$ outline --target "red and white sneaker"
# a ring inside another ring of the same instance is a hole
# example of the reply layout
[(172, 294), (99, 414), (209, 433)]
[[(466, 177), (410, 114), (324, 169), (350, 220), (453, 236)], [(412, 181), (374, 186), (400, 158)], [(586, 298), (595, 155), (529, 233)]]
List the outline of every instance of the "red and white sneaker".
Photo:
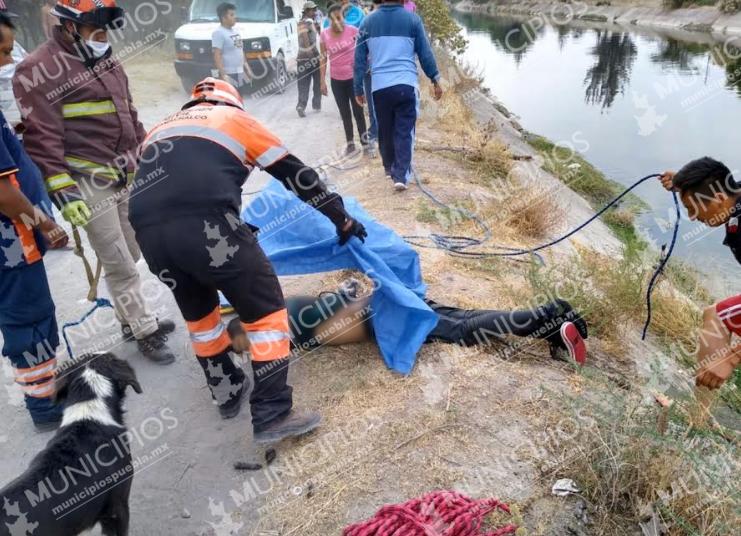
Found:
[(558, 353), (565, 351), (568, 352), (570, 361), (574, 362), (581, 366), (585, 365), (587, 358), (587, 350), (584, 340), (576, 326), (573, 322), (567, 321), (562, 324), (559, 331), (561, 344), (552, 345), (552, 357), (559, 359)]

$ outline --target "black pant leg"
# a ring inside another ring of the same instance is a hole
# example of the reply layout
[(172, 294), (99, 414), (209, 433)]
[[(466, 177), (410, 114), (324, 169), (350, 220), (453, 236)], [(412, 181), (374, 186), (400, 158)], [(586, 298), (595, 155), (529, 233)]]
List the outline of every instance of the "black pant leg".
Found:
[[(216, 283), (211, 276), (207, 260), (200, 256), (208, 251), (208, 241), (206, 236), (204, 219), (188, 217), (137, 230), (136, 237), (143, 255), (152, 271), (172, 292), (188, 327), (194, 352), (203, 371), (213, 398), (219, 406), (226, 404), (239, 395), (244, 386), (245, 375), (239, 367), (234, 364), (228, 352), (229, 344), (219, 312), (219, 301)], [(205, 344), (205, 339), (209, 339), (209, 344)]]
[(343, 124), (346, 141), (349, 142), (353, 141), (353, 129), (351, 109), (349, 98), (345, 85), (342, 81), (331, 79), (331, 87)]
[(350, 104), (361, 142), (364, 145), (368, 143), (367, 128), (364, 109), (357, 102), (354, 95), (353, 80), (351, 79), (344, 82)]
[(321, 80), (319, 62), (319, 58), (312, 61), (312, 71), (313, 93), (312, 106), (314, 110), (320, 110), (322, 101), (321, 86)]
[(374, 106), (378, 129), (379, 151), (381, 155), (384, 168), (387, 174), (391, 175), (391, 169), (394, 164), (395, 158), (394, 135), (394, 109), (396, 104), (393, 95), (392, 88), (386, 88), (373, 92)]
[(311, 85), (311, 70), (312, 68), (310, 60), (298, 60), (297, 86), (298, 92), (298, 101), (297, 108), (305, 110), (308, 103), (310, 87)]
[[(439, 308), (434, 311), (439, 315), (439, 320), (437, 325), (428, 336), (428, 340), (439, 341), (468, 346), (486, 343), (492, 340), (500, 340), (507, 335), (525, 337), (537, 334), (542, 325), (542, 320), (537, 311), (481, 311), (483, 312), (454, 310), (454, 308)], [(442, 309), (452, 309), (453, 316), (442, 314)], [(473, 314), (457, 315), (458, 312)]]
[[(210, 269), (216, 285), (234, 308), (243, 323), (252, 324), (276, 313), (285, 312), (285, 303), (279, 281), (267, 257), (246, 224), (240, 223), (236, 228), (232, 228), (233, 220), (216, 217), (208, 219), (226, 241), (223, 245), (224, 250), (218, 261), (225, 261), (220, 266)], [(287, 414), (292, 409), (292, 387), (288, 385), (289, 348), (286, 342), (286, 349), (281, 358), (258, 362), (254, 348), (252, 364), (254, 384), (250, 399), (254, 432), (258, 432), (271, 422)]]

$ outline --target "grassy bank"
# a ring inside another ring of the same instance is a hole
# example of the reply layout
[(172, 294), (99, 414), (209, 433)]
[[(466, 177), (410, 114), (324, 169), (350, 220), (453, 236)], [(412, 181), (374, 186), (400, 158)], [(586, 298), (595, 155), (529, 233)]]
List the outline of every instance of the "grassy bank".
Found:
[[(625, 189), (622, 185), (609, 179), (575, 151), (555, 144), (546, 138), (535, 134), (527, 134), (527, 142), (540, 153), (544, 161), (543, 168), (558, 178), (571, 189), (587, 200), (594, 210), (598, 210), (602, 208)], [(637, 196), (629, 195), (621, 203), (604, 214), (602, 220), (625, 245), (629, 251), (640, 251), (646, 249), (646, 243), (638, 236), (633, 220), (646, 206)]]

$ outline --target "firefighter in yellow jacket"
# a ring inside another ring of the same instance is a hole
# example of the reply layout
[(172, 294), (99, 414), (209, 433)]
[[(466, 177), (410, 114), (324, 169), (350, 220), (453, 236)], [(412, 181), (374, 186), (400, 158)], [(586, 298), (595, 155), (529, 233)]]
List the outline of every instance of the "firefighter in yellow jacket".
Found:
[(141, 353), (157, 364), (169, 364), (175, 359), (165, 343), (166, 333), (175, 329), (171, 321), (158, 322), (142, 295), (140, 277), (135, 264), (140, 255), (128, 220), (129, 200), (127, 183), (134, 173), (138, 148), (146, 134), (132, 101), (127, 78), (120, 63), (112, 55), (107, 31), (119, 29), (123, 23), (124, 13), (113, 0), (59, 0), (52, 11), (62, 24), (54, 28), (52, 37), (18, 65), (14, 81), (14, 91), (23, 116), (25, 149), (42, 172), (49, 195), (67, 221), (86, 230), (90, 243), (103, 265), (105, 279), (126, 339), (136, 338)]

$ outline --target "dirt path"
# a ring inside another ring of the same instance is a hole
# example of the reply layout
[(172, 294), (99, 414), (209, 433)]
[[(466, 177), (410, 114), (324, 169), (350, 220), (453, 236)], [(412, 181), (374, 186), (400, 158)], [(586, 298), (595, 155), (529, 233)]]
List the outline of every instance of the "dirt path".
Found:
[[(241, 489), (244, 475), (233, 470), (232, 463), (245, 458), (250, 432), (249, 410), (245, 407), (237, 419), (222, 422), (211, 403), (200, 368), (192, 355), (183, 322), (168, 291), (152, 278), (142, 260), (139, 269), (146, 279), (145, 295), (162, 317), (174, 318), (179, 327), (169, 342), (179, 355), (176, 364), (162, 368), (151, 365), (138, 355), (134, 344), (115, 343), (114, 352), (134, 364), (144, 391), (143, 396), (130, 395), (127, 420), (131, 428), (140, 431), (141, 440), (134, 439), (133, 457), (141, 456), (142, 467), (135, 477), (131, 499), (132, 519), (132, 536), (150, 536), (154, 533), (176, 535), (208, 533), (211, 521), (219, 526), (223, 519), (209, 511), (209, 497), (218, 502), (228, 499), (230, 489)], [(296, 90), (294, 85), (283, 95), (248, 102), (249, 110), (276, 131), (297, 154), (306, 156), (307, 160), (330, 153), (342, 139), (338, 114), (333, 101), (324, 98), (324, 111), (300, 121), (295, 112)], [(0, 429), (0, 483), (10, 481), (45, 444), (49, 436), (34, 433), (12, 383), (12, 372), (5, 367), (2, 376), (4, 389), (0, 390), (0, 404), (3, 408)], [(162, 62), (148, 65), (138, 64), (129, 67), (128, 72), (142, 120), (148, 128), (181, 106), (186, 97), (170, 65)], [(79, 319), (89, 306), (84, 300), (87, 288), (81, 263), (71, 252), (50, 252), (46, 261), (60, 324)], [(115, 339), (118, 335), (114, 319), (106, 311), (95, 318), (97, 337)], [(257, 523), (257, 500), (241, 511), (241, 522), (245, 529)], [(265, 178), (256, 173), (245, 190), (256, 190)], [(298, 404), (308, 387), (300, 377), (296, 382)], [(269, 483), (262, 477), (262, 488)]]

